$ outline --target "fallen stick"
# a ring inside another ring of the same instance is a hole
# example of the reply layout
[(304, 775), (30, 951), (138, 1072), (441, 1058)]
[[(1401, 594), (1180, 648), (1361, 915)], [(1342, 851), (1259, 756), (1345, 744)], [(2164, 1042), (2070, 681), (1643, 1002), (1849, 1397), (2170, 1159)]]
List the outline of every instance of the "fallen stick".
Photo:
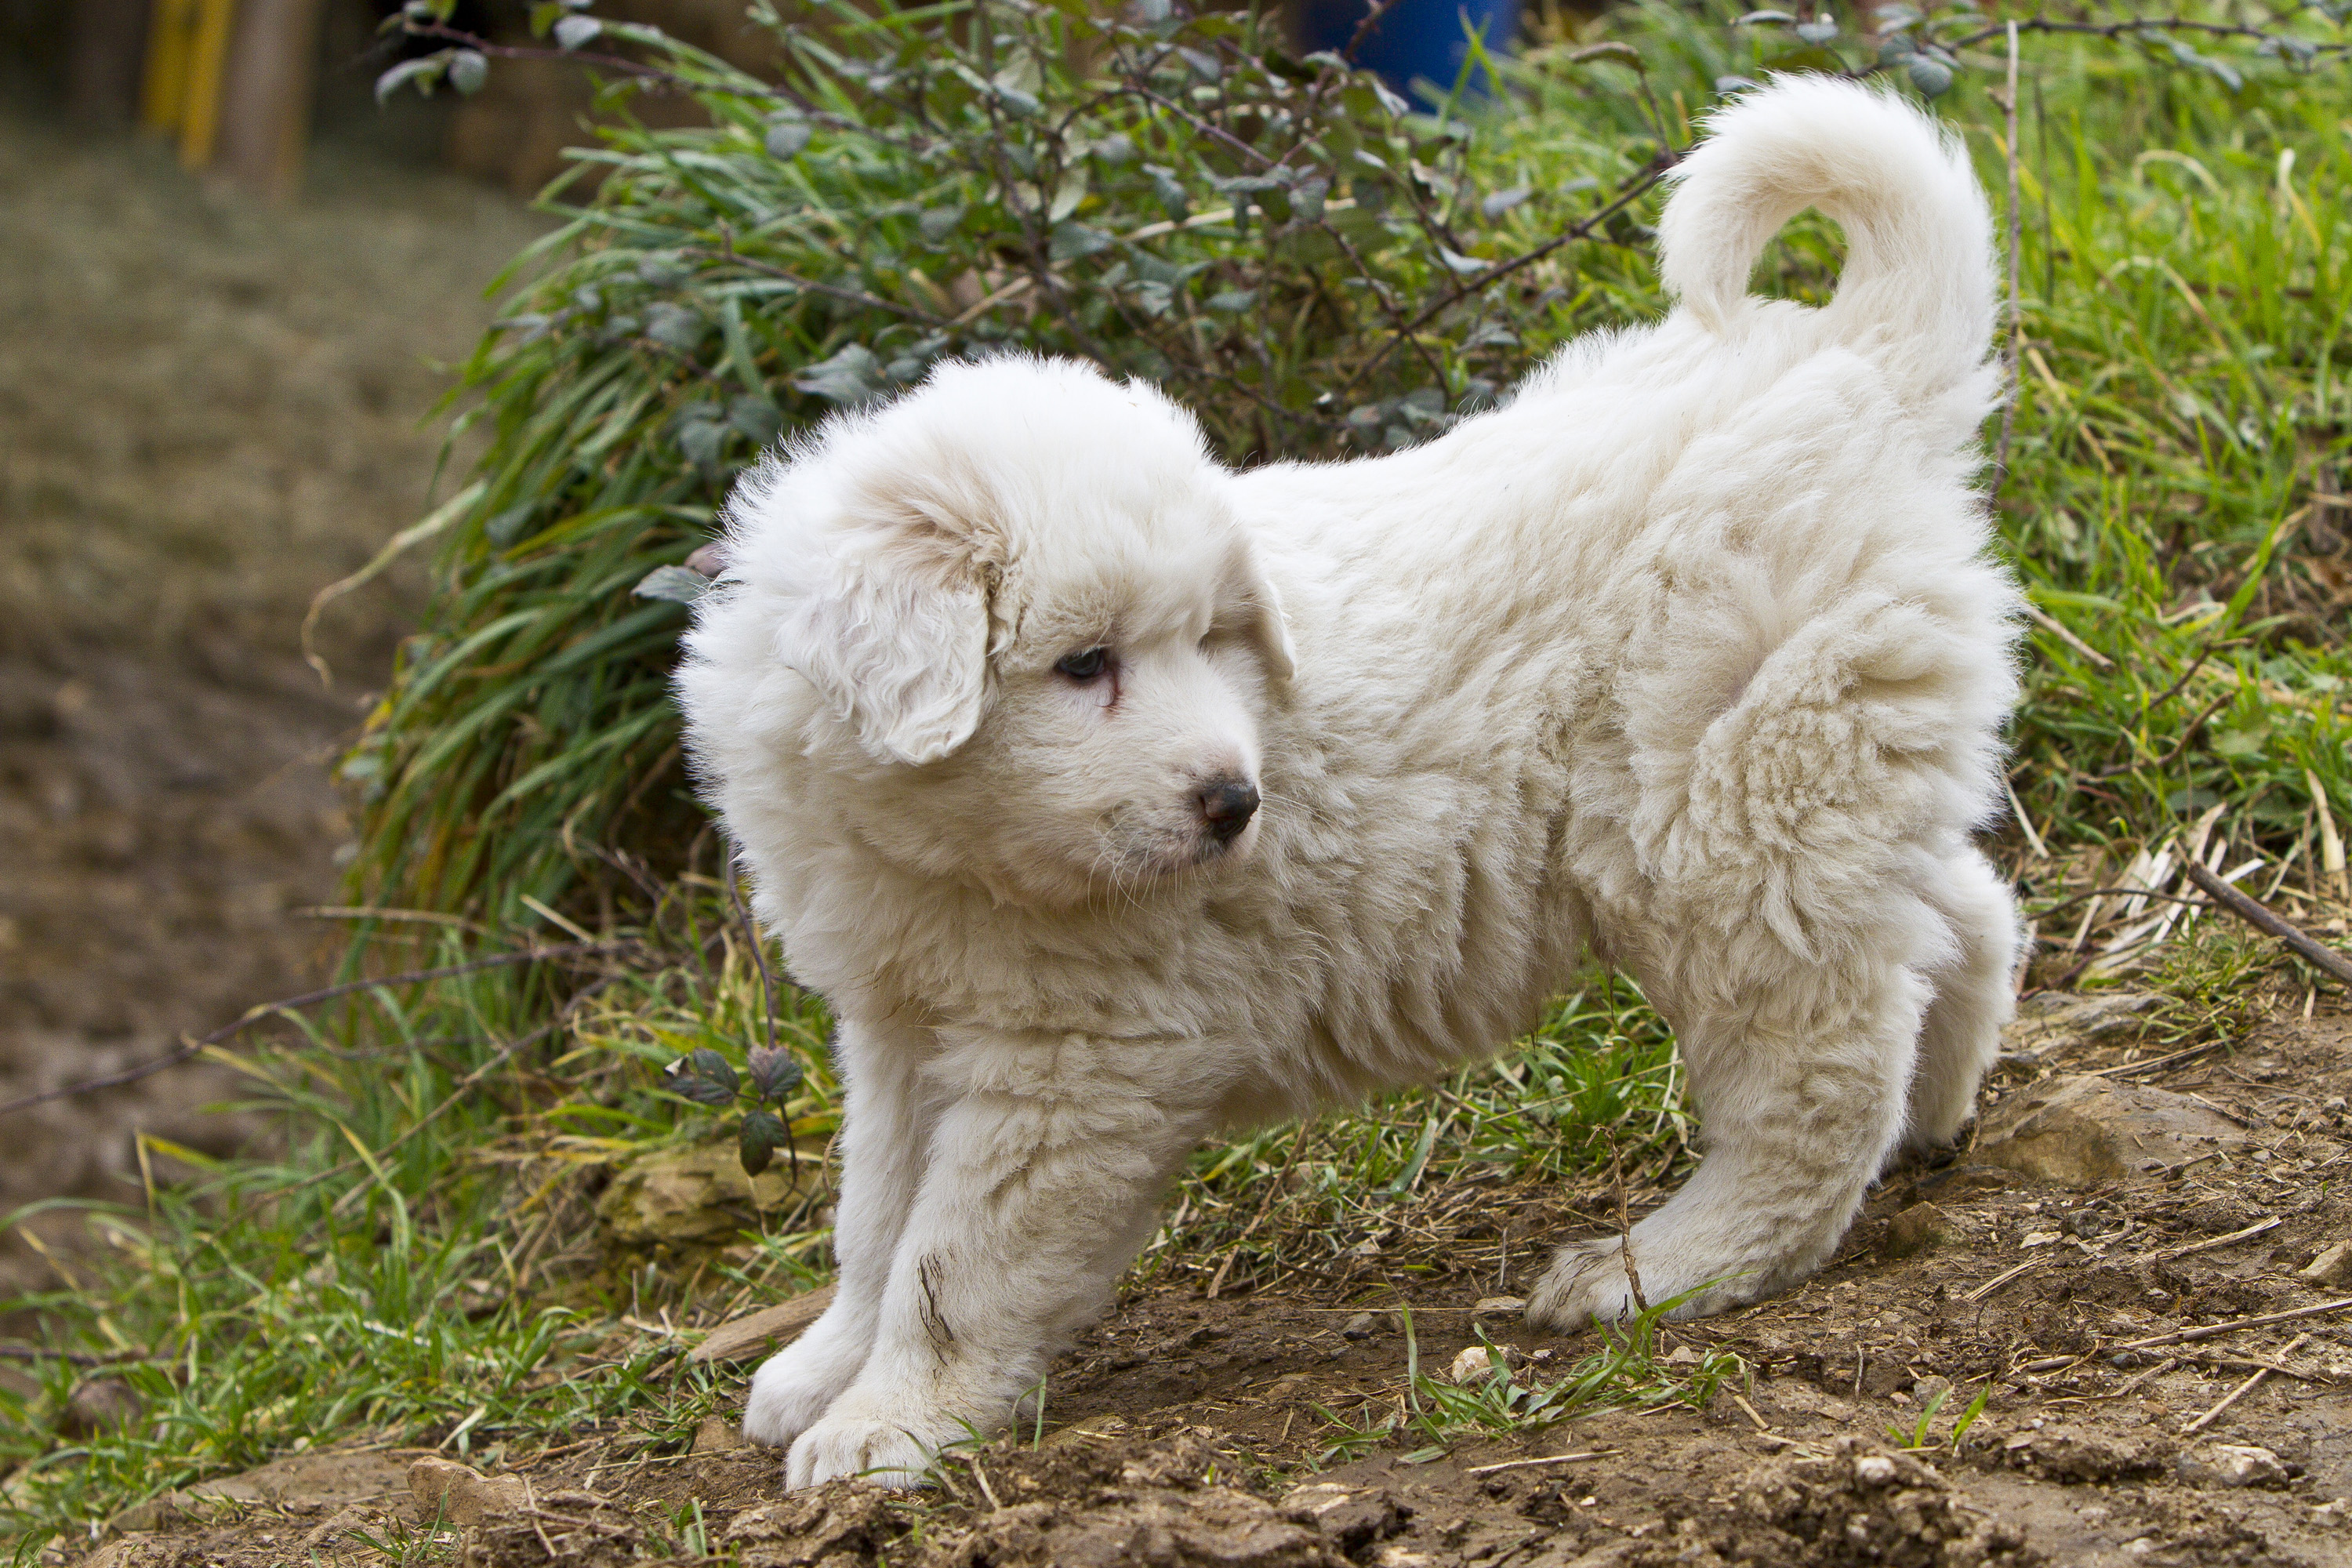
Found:
[(2007, 1283), (2042, 1264), (2043, 1259), (2031, 1258), (2007, 1270), (1962, 1295), (1961, 1300), (1966, 1302), (1973, 1302), (1982, 1299)]
[(2342, 1310), (2352, 1307), (2352, 1296), (2311, 1306), (2164, 1334), (2125, 1342), (2112, 1348), (2121, 1350), (2137, 1350), (2168, 1344), (2191, 1342), (2248, 1329)]
[(1588, 1461), (1622, 1454), (1621, 1449), (1574, 1452), (1539, 1458), (1496, 1463), (1470, 1468), (1463, 1473), (1471, 1477), (1517, 1469), (1554, 1464)]
[(2352, 960), (2307, 934), (2267, 907), (2192, 860), (2183, 868), (2189, 879), (2223, 908), (2284, 943), (2305, 959), (2348, 986), (2352, 986)]
[(2226, 1247), (2267, 1232), (2283, 1225), (2283, 1218), (2273, 1216), (2231, 1233), (2166, 1249), (2152, 1255), (2145, 1260), (2148, 1262), (2168, 1261)]
[[(2184, 1437), (2193, 1436), (2217, 1419), (2272, 1374), (2273, 1368), (2263, 1367), (2257, 1370), (2211, 1408), (2184, 1427), (2180, 1435)], [(2306, 1332), (2298, 1334), (2281, 1353), (2283, 1357), (2291, 1353), (2309, 1340), (2310, 1335)]]

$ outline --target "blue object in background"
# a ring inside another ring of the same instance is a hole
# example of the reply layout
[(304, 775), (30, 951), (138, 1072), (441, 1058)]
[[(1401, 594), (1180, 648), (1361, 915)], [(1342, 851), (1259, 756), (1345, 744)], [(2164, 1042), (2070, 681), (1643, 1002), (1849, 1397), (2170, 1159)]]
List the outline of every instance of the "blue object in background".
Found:
[[(1465, 30), (1482, 35), (1486, 50), (1500, 56), (1511, 46), (1519, 10), (1517, 0), (1396, 0), (1381, 16), (1351, 57), (1354, 65), (1373, 70), (1417, 106), (1424, 101), (1409, 89), (1415, 79), (1426, 80), (1442, 91), (1451, 90), (1467, 55)], [(1301, 52), (1345, 51), (1370, 10), (1368, 0), (1297, 0), (1293, 24)], [(1480, 72), (1466, 86), (1470, 92), (1485, 92), (1491, 85)]]

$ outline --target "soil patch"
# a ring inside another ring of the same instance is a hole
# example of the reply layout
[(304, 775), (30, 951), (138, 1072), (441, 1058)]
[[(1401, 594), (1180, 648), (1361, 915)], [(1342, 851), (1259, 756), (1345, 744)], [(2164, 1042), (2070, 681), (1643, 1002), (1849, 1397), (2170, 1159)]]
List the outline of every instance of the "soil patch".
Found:
[[(1607, 1409), (1544, 1431), (1432, 1445), (1409, 1434), (1343, 1445), (1405, 1405), (1408, 1309), (1421, 1366), (1442, 1369), (1472, 1342), (1475, 1299), (1540, 1267), (1539, 1217), (1568, 1214), (1591, 1194), (1489, 1193), (1481, 1227), (1529, 1240), (1462, 1243), (1458, 1275), (1325, 1281), (1304, 1270), (1275, 1292), (1207, 1300), (1194, 1286), (1137, 1290), (1054, 1369), (1046, 1419), (947, 1464), (940, 1489), (908, 1495), (855, 1481), (785, 1495), (777, 1458), (712, 1419), (687, 1452), (663, 1455), (593, 1431), (451, 1482), (446, 1462), (404, 1493), (364, 1502), (292, 1496), (199, 1503), (123, 1520), (87, 1562), (116, 1567), (278, 1563), (374, 1563), (392, 1542), (491, 1565), (598, 1563), (724, 1551), (761, 1568), (1150, 1563), (1264, 1568), (1629, 1568), (1897, 1564), (1919, 1568), (2342, 1563), (2352, 1561), (2352, 1318), (2325, 1260), (2352, 1230), (2334, 1174), (2352, 1161), (2352, 1028), (2329, 1018), (2268, 1026), (2202, 1058), (2162, 1061), (2129, 1030), (2077, 1035), (2012, 1056), (1995, 1079), (1979, 1142), (1948, 1160), (1890, 1175), (1833, 1265), (1796, 1292), (1731, 1316), (1668, 1329), (1657, 1350), (1669, 1365), (1727, 1350), (1745, 1366), (1704, 1408)], [(2133, 1089), (2099, 1099), (2104, 1133), (2120, 1148), (2175, 1131), (2185, 1103), (2230, 1130), (2210, 1146), (2121, 1166), (2087, 1184), (1986, 1158), (2052, 1104), (2084, 1105), (2083, 1079)], [(1594, 1337), (1537, 1335), (1491, 1300), (1475, 1323), (1527, 1357), (1522, 1379), (1591, 1350)], [(1984, 1410), (1955, 1440), (1958, 1415), (1986, 1388)]]
[[(428, 505), (440, 437), (421, 424), (489, 313), (482, 287), (544, 224), (502, 195), (331, 143), (320, 149), (304, 201), (278, 210), (210, 198), (160, 145), (63, 129), (9, 111), (0, 119), (0, 1100), (120, 1071), (310, 981), (335, 941), (331, 928), (289, 911), (334, 900), (334, 853), (350, 831), (322, 763), (378, 677), (422, 584), (421, 562), (329, 613), (320, 633), (341, 684), (329, 692), (299, 657), (297, 628), (314, 592), (359, 565)], [(234, 1093), (234, 1074), (199, 1068), (12, 1117), (0, 1211), (48, 1196), (137, 1199), (134, 1130), (210, 1153), (233, 1148), (252, 1130), (202, 1108)], [(57, 1280), (14, 1237), (0, 1246), (0, 1296)], [(74, 1215), (42, 1220), (53, 1247), (79, 1237)]]

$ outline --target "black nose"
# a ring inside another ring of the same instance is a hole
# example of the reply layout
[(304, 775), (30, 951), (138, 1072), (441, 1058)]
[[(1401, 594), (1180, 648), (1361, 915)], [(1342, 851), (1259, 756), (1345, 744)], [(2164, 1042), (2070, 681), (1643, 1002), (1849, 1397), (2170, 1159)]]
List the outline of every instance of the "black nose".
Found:
[(1201, 791), (1198, 801), (1210, 835), (1221, 843), (1229, 843), (1244, 830), (1261, 802), (1256, 786), (1243, 780), (1227, 779), (1215, 782)]

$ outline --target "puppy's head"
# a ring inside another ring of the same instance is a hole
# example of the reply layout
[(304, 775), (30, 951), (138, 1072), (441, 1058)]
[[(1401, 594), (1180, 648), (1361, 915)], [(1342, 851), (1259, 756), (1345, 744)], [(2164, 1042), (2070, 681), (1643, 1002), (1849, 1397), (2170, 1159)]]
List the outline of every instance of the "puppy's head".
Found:
[(919, 389), (879, 411), (835, 419), (811, 441), (747, 475), (728, 505), (729, 565), (698, 618), (688, 707), (712, 678), (759, 679), (761, 672), (722, 668), (761, 658), (795, 673), (818, 699), (792, 743), (860, 781), (859, 832), (887, 855), (936, 874), (970, 876), (1018, 902), (1071, 901), (1246, 857), (1257, 837), (1260, 706), (1293, 668), (1280, 607), (1229, 507), (1224, 472), (1208, 458), (1195, 423), (1150, 388), (1114, 384), (1081, 364), (1003, 358), (940, 368)]

